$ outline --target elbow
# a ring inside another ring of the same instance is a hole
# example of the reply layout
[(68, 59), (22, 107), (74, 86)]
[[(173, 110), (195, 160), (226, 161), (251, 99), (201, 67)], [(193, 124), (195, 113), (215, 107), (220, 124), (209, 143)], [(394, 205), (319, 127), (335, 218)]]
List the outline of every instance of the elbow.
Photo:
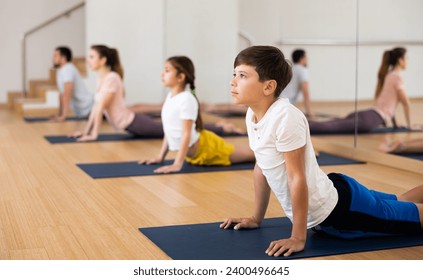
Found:
[(297, 189), (302, 186), (306, 187), (306, 180), (305, 176), (295, 175), (289, 175), (288, 178), (288, 185), (291, 189), (293, 188)]

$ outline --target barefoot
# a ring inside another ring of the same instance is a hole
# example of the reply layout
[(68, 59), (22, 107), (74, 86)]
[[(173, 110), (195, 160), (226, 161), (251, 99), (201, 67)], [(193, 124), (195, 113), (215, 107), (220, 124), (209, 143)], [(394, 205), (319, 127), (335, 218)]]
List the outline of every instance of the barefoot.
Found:
[(383, 152), (388, 153), (393, 153), (398, 152), (400, 151), (400, 147), (402, 143), (402, 142), (398, 140), (394, 141), (389, 140), (391, 139), (386, 139), (384, 142), (379, 145), (378, 149)]
[(224, 132), (228, 134), (245, 134), (245, 131), (244, 131), (240, 128), (235, 125), (235, 124), (227, 122), (222, 120), (216, 123), (216, 126), (221, 127), (222, 127)]

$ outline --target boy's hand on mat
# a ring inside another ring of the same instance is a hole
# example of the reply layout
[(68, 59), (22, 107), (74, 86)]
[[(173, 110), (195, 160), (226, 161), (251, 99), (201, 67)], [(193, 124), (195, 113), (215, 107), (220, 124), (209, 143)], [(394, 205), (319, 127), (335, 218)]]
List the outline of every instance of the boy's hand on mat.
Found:
[(284, 239), (273, 241), (271, 242), (268, 248), (265, 252), (268, 255), (277, 257), (282, 255), (286, 257), (290, 256), (292, 253), (297, 252), (304, 250), (305, 244), (305, 240), (301, 240), (297, 238), (293, 237), (292, 237), (288, 239)]
[(166, 173), (179, 172), (181, 170), (182, 166), (173, 164), (171, 165), (169, 165), (163, 166), (154, 170), (154, 173)]
[(236, 230), (238, 230), (242, 228), (257, 228), (261, 225), (260, 224), (254, 217), (246, 217), (242, 218), (229, 218), (225, 220), (221, 225), (220, 223), (220, 228), (224, 229), (228, 229), (232, 228)]

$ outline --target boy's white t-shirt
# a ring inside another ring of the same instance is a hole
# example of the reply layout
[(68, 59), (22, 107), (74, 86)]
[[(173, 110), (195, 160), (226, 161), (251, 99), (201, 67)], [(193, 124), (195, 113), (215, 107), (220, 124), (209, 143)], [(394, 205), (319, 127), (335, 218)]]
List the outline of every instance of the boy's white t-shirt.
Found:
[(308, 189), (308, 196), (309, 204), (308, 208), (307, 227), (310, 228), (316, 226), (325, 220), (335, 207), (338, 200), (338, 194), (331, 181), (318, 165), (312, 144), (307, 120), (302, 112), (290, 103), (288, 99), (284, 98), (280, 98), (272, 104), (262, 119), (257, 123), (254, 122), (254, 112), (249, 108), (246, 115), (246, 123), (249, 140), (249, 144), (255, 155), (257, 164), (262, 170), (262, 172), (285, 212), (286, 216), (292, 221), (293, 217), (290, 191), (288, 187), (288, 176), (285, 163), (284, 152), (292, 151), (305, 146), (305, 170)]
[(81, 117), (88, 116), (91, 110), (93, 104), (93, 100), (94, 96), (87, 89), (82, 78), (77, 69), (73, 64), (69, 62), (62, 66), (56, 73), (56, 78), (57, 86), (61, 94), (64, 90), (64, 84), (68, 82), (72, 82), (74, 90), (71, 99), (71, 104), (72, 110), (77, 116)]
[(183, 131), (183, 120), (193, 120), (194, 122), (191, 131), (191, 136), (189, 146), (191, 146), (199, 140), (199, 132), (197, 132), (195, 122), (198, 115), (198, 102), (191, 92), (185, 91), (172, 97), (170, 92), (168, 95), (163, 105), (161, 115), (164, 134), (168, 143), (169, 150), (174, 151), (179, 150)]

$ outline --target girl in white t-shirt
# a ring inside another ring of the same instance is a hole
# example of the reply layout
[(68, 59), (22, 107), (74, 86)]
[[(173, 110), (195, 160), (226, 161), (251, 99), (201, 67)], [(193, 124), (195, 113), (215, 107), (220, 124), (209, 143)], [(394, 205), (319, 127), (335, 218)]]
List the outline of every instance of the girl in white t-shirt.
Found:
[[(125, 95), (123, 81), (123, 71), (117, 50), (103, 45), (92, 45), (88, 59), (88, 63), (91, 69), (97, 72), (99, 78), (97, 82), (96, 92), (88, 121), (83, 131), (77, 131), (71, 135), (79, 141), (92, 141), (97, 139), (98, 135), (98, 131), (104, 115), (116, 131), (125, 131), (137, 137), (163, 137), (164, 134), (162, 124), (143, 112), (134, 112), (125, 105)], [(230, 136), (242, 134), (233, 124), (227, 123), (220, 123), (216, 124), (206, 124), (206, 127), (217, 134)], [(147, 110), (152, 107), (159, 107), (157, 106), (144, 106)]]
[[(192, 164), (203, 165), (228, 165), (239, 162), (254, 161), (254, 156), (252, 152), (248, 147), (238, 147), (227, 143), (221, 138), (212, 132), (203, 128), (203, 125), (198, 100), (195, 94), (195, 74), (193, 62), (188, 57), (182, 56), (176, 56), (168, 59), (165, 64), (162, 74), (162, 82), (170, 91), (163, 105), (161, 116), (164, 130), (164, 137), (162, 147), (159, 154), (156, 158), (140, 161), (141, 164), (146, 164), (159, 163), (163, 162), (169, 150), (172, 151), (178, 151), (175, 159), (172, 165), (162, 166), (154, 171), (160, 173), (179, 172), (185, 160)], [(186, 90), (189, 84), (190, 90)]]

